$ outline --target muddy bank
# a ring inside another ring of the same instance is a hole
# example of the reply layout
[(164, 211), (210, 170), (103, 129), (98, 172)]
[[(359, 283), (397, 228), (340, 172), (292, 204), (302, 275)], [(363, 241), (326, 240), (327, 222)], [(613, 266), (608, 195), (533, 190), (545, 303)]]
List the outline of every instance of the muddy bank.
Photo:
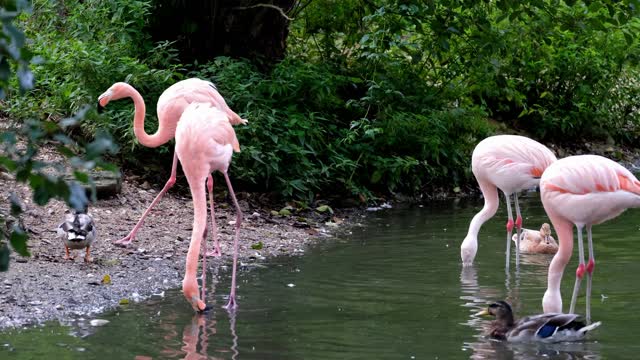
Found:
[[(163, 290), (180, 287), (184, 272), (184, 263), (190, 240), (193, 217), (191, 198), (187, 193), (172, 189), (152, 211), (132, 244), (125, 248), (114, 246), (111, 242), (126, 235), (161, 188), (153, 188), (141, 180), (132, 180), (126, 175), (121, 194), (99, 202), (88, 209), (96, 223), (98, 238), (92, 248), (93, 264), (84, 264), (82, 251), (77, 251), (75, 260), (64, 260), (64, 247), (55, 230), (67, 208), (63, 202), (52, 201), (45, 208), (32, 204), (28, 187), (16, 183), (4, 173), (0, 179), (1, 211), (8, 211), (8, 196), (15, 191), (24, 201), (25, 210), (22, 220), (30, 236), (29, 244), (31, 257), (25, 259), (13, 253), (9, 272), (0, 273), (0, 328), (17, 327), (52, 320), (66, 321), (79, 316), (89, 316), (120, 306), (123, 299), (133, 302), (161, 295)], [(346, 227), (339, 225), (348, 222), (355, 212), (320, 213), (311, 209), (298, 212), (293, 208), (288, 216), (276, 215), (271, 212), (280, 209), (257, 204), (249, 194), (239, 193), (239, 201), (245, 216), (241, 231), (240, 256), (241, 262), (240, 271), (245, 271), (270, 256), (303, 254), (307, 245), (319, 241), (325, 241)], [(223, 196), (218, 193), (216, 213), (223, 256), (219, 258), (208, 258), (207, 267), (211, 270), (222, 266), (220, 273), (225, 276), (230, 269), (234, 227), (228, 223), (235, 220), (235, 213)], [(103, 284), (104, 275), (109, 275), (111, 284)], [(230, 289), (219, 289), (227, 294)], [(239, 291), (240, 303), (243, 294)]]

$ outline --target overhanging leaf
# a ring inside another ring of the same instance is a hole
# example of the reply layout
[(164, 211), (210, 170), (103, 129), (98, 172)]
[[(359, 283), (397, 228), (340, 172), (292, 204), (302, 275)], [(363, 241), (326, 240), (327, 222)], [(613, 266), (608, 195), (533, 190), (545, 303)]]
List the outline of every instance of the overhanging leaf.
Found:
[(22, 256), (30, 256), (27, 246), (27, 241), (28, 237), (26, 233), (22, 228), (17, 225), (14, 225), (13, 230), (10, 236), (10, 243), (12, 247), (16, 252)]

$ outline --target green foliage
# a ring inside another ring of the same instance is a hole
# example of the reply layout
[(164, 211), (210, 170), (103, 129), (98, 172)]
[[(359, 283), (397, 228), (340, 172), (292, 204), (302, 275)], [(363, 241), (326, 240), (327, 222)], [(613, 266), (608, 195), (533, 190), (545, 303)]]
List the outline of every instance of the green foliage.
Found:
[(25, 46), (25, 37), (22, 31), (15, 26), (14, 21), (22, 11), (29, 11), (29, 2), (25, 0), (10, 0), (0, 3), (0, 101), (5, 98), (5, 92), (12, 77), (12, 71), (11, 64), (13, 63), (20, 90), (27, 90), (33, 88), (33, 76), (28, 65), (32, 58), (32, 54)]
[[(640, 26), (638, 1), (570, 1), (538, 0), (530, 2), (453, 0), (414, 2), (386, 0), (315, 0), (300, 6), (290, 27), (288, 57), (264, 74), (248, 61), (220, 57), (206, 64), (181, 64), (171, 43), (153, 43), (145, 31), (152, 9), (149, 1), (135, 0), (64, 2), (36, 0), (33, 16), (22, 18), (35, 53), (43, 60), (33, 67), (38, 84), (26, 97), (12, 96), (8, 102), (9, 112), (18, 118), (30, 113), (41, 119), (57, 119), (92, 101), (113, 82), (127, 80), (147, 98), (149, 133), (156, 129), (152, 104), (162, 91), (191, 69), (188, 75), (212, 80), (233, 109), (251, 121), (248, 126), (236, 127), (243, 151), (234, 158), (233, 175), (246, 190), (274, 191), (282, 196), (310, 201), (317, 197), (355, 195), (369, 199), (391, 192), (417, 194), (442, 185), (452, 190), (470, 181), (469, 158), (475, 143), (492, 133), (487, 117), (499, 120), (540, 140), (587, 139), (611, 137), (620, 142), (636, 143), (640, 134), (638, 67)], [(104, 117), (88, 113), (81, 135), (90, 136), (102, 128), (108, 129), (123, 148), (122, 157), (127, 165), (158, 151), (137, 146), (132, 130), (130, 102), (115, 102)], [(144, 167), (151, 174), (155, 165), (165, 169), (169, 157), (157, 157)], [(169, 153), (168, 146), (159, 151)]]
[[(127, 80), (149, 99), (157, 99), (164, 89), (179, 79), (176, 70), (176, 55), (168, 43), (153, 44), (144, 30), (150, 9), (150, 2), (133, 0), (110, 2), (96, 0), (80, 1), (61, 1), (35, 0), (33, 16), (22, 18), (32, 51), (43, 60), (32, 68), (38, 81), (34, 89), (25, 96), (10, 97), (8, 111), (13, 116), (22, 118), (59, 119), (77, 111), (82, 105), (96, 102), (99, 95), (115, 82)], [(125, 149), (133, 149), (134, 138), (131, 126), (132, 108), (130, 103), (110, 105), (108, 116), (98, 117), (88, 112), (89, 119), (81, 124), (84, 133), (91, 137), (99, 129), (106, 129), (115, 136)], [(149, 118), (152, 124), (156, 111), (150, 111)], [(151, 103), (148, 109), (154, 109)]]
[[(20, 129), (6, 131), (1, 134), (0, 171), (6, 171), (14, 175), (16, 181), (28, 184), (32, 190), (34, 203), (41, 206), (46, 205), (51, 199), (56, 198), (64, 201), (72, 208), (78, 211), (86, 209), (89, 201), (81, 184), (89, 184), (93, 190), (92, 197), (95, 202), (95, 188), (92, 178), (86, 173), (96, 167), (116, 171), (115, 167), (102, 159), (103, 154), (116, 152), (117, 148), (107, 133), (99, 133), (93, 141), (81, 145), (79, 150), (77, 143), (65, 134), (65, 130), (78, 124), (84, 116), (86, 108), (74, 117), (62, 120), (59, 125), (51, 121), (31, 120), (25, 121)], [(2, 238), (8, 238), (13, 250), (23, 256), (30, 256), (26, 244), (28, 235), (18, 222), (14, 221), (8, 232), (0, 231), (0, 268), (6, 268), (8, 260), (6, 246)], [(70, 182), (63, 180), (64, 170), (59, 164), (51, 163), (36, 159), (42, 144), (52, 141), (58, 144), (58, 152), (67, 158), (73, 169), (76, 181)], [(19, 198), (11, 196), (11, 218), (18, 218), (22, 210)], [(7, 221), (7, 214), (0, 214), (3, 225)]]
[(485, 62), (486, 66), (472, 67), (470, 73), (472, 96), (487, 105), (492, 115), (528, 131), (537, 137), (558, 141), (575, 138), (603, 138), (610, 136), (619, 141), (630, 142), (627, 123), (639, 124), (638, 114), (620, 112), (621, 107), (629, 109), (637, 98), (637, 87), (624, 87), (629, 74), (636, 73), (640, 58), (640, 50), (637, 35), (640, 28), (640, 22), (629, 3), (621, 2), (604, 3), (600, 2), (544, 3), (525, 8), (520, 12), (497, 10), (491, 12), (492, 26), (484, 42), (491, 41), (492, 45), (481, 50), (472, 63)]
[[(101, 156), (106, 152), (115, 152), (116, 148), (108, 135), (101, 133), (97, 133), (94, 141), (84, 146), (84, 151), (77, 150), (77, 143), (65, 134), (65, 130), (78, 124), (86, 112), (84, 107), (76, 116), (61, 120), (59, 124), (50, 121), (26, 120), (20, 129), (10, 129), (0, 134), (0, 171), (12, 174), (16, 181), (28, 183), (33, 192), (33, 201), (39, 205), (45, 205), (51, 198), (58, 198), (67, 202), (69, 206), (77, 210), (87, 209), (88, 199), (80, 183), (91, 184), (93, 189), (92, 178), (85, 173), (96, 166), (116, 170), (112, 165), (104, 163)], [(25, 47), (26, 39), (24, 33), (12, 23), (22, 12), (29, 9), (29, 3), (25, 1), (9, 1), (0, 3), (0, 19), (2, 26), (0, 33), (0, 100), (4, 99), (5, 95), (11, 88), (11, 84), (17, 82), (17, 88), (22, 91), (31, 89), (33, 85), (33, 76), (29, 67), (33, 54)], [(11, 195), (11, 214), (0, 213), (0, 271), (8, 271), (10, 256), (9, 244), (14, 251), (23, 256), (29, 256), (27, 245), (28, 235), (17, 220), (22, 210), (19, 199), (14, 195)], [(38, 152), (44, 143), (52, 141), (57, 142), (59, 152), (69, 158), (78, 182), (67, 183), (54, 173), (62, 171), (54, 165), (37, 159)], [(12, 79), (12, 69), (15, 70), (17, 80)], [(16, 99), (27, 95), (14, 94)]]
[[(474, 143), (488, 134), (488, 128), (482, 119), (483, 113), (477, 108), (464, 109), (452, 106), (422, 114), (410, 111), (410, 103), (417, 101), (424, 90), (401, 88), (408, 93), (383, 90), (378, 82), (364, 83), (357, 78), (336, 74), (336, 69), (324, 64), (288, 59), (277, 65), (270, 74), (261, 74), (246, 62), (219, 58), (205, 69), (191, 75), (213, 79), (226, 99), (237, 109), (244, 109), (243, 116), (249, 119), (249, 126), (236, 128), (243, 150), (235, 157), (232, 171), (235, 178), (257, 190), (274, 190), (286, 197), (297, 197), (311, 201), (319, 193), (351, 194), (372, 197), (374, 192), (402, 191), (415, 192), (428, 185), (438, 185), (465, 180), (469, 175), (465, 163)], [(363, 86), (364, 95), (348, 101), (355, 84)], [(370, 107), (376, 106), (374, 119)]]

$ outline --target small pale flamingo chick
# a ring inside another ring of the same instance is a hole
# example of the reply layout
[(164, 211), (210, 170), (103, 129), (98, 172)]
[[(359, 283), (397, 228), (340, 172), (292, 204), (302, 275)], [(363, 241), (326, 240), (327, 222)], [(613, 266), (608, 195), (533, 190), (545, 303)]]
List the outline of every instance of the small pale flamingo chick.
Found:
[[(192, 196), (194, 211), (194, 219), (192, 235), (186, 261), (185, 276), (183, 280), (183, 294), (194, 310), (199, 312), (206, 310), (204, 295), (206, 267), (205, 262), (206, 257), (203, 257), (203, 284), (202, 297), (199, 296), (196, 275), (198, 268), (198, 260), (202, 239), (206, 237), (206, 228), (207, 216), (205, 180), (209, 179), (212, 172), (219, 171), (223, 174), (236, 209), (236, 217), (231, 292), (226, 309), (231, 310), (236, 308), (235, 292), (239, 234), (242, 218), (242, 214), (235, 195), (227, 172), (229, 167), (233, 152), (240, 152), (240, 147), (234, 130), (228, 119), (228, 115), (209, 104), (195, 103), (186, 107), (177, 126), (175, 137), (176, 142), (175, 151), (188, 181)], [(212, 232), (216, 239), (216, 221), (212, 221)], [(213, 184), (209, 180), (208, 185), (211, 194)], [(213, 202), (211, 206), (213, 220)]]
[[(551, 235), (551, 229), (549, 223), (543, 223), (539, 231), (527, 229), (522, 229), (520, 240), (520, 253), (541, 254), (555, 254), (558, 250), (558, 245), (555, 239)], [(513, 234), (512, 241), (517, 242), (517, 234)]]
[(70, 255), (70, 249), (86, 249), (84, 261), (88, 263), (93, 260), (90, 256), (90, 247), (96, 237), (96, 229), (92, 217), (85, 213), (78, 212), (74, 214), (67, 212), (65, 215), (65, 221), (60, 224), (57, 228), (57, 233), (60, 239), (64, 241), (66, 254), (64, 259), (71, 260), (75, 258)]

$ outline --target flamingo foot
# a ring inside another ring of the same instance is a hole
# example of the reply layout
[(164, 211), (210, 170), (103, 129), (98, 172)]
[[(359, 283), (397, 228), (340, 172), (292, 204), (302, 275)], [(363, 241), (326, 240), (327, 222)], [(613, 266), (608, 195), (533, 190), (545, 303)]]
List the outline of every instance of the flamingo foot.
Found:
[(114, 241), (113, 244), (117, 246), (125, 247), (129, 245), (133, 240), (135, 237), (135, 233), (131, 233), (119, 240)]
[(236, 310), (238, 306), (236, 301), (235, 299), (235, 295), (230, 295), (229, 302), (223, 307), (228, 311), (234, 311)]
[(210, 257), (212, 256), (216, 257), (220, 257), (222, 255), (221, 251), (219, 247), (217, 247), (213, 249), (207, 252), (206, 251), (206, 256)]

